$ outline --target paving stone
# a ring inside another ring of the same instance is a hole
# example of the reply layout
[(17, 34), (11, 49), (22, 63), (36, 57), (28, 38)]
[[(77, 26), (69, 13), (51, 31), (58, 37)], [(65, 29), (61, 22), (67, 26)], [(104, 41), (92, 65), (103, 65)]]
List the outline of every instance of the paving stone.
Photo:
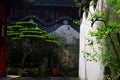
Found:
[(20, 76), (10, 75), (5, 76), (7, 77), (0, 78), (0, 80), (21, 80), (21, 77)]

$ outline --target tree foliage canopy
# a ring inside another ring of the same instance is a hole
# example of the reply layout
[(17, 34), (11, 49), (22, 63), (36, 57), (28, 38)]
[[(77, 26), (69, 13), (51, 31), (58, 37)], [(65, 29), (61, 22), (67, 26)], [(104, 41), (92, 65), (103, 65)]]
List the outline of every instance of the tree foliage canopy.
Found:
[[(46, 31), (45, 31), (41, 29), (37, 28), (37, 24), (36, 23), (26, 22), (17, 22), (16, 25), (10, 26), (8, 26), (8, 50), (10, 51), (8, 51), (11, 55), (11, 51), (13, 54), (13, 52), (17, 55), (15, 56), (20, 56), (16, 53), (20, 51), (14, 52), (15, 50), (13, 49), (17, 49), (22, 51), (24, 55), (23, 56), (25, 57), (22, 57), (22, 62), (20, 63), (15, 62), (18, 64), (15, 66), (20, 65), (24, 66), (26, 63), (27, 57), (30, 56), (32, 57), (29, 57), (33, 60), (31, 62), (27, 62), (27, 64), (34, 64), (39, 65), (39, 62), (45, 57), (47, 57), (47, 55), (51, 54), (50, 51), (54, 51), (54, 49), (60, 46), (60, 43), (54, 38), (56, 37), (49, 36)], [(32, 65), (26, 65), (30, 67)], [(38, 62), (37, 64), (36, 62), (38, 61)], [(13, 63), (14, 65), (14, 60)], [(34, 57), (35, 56), (37, 57)]]

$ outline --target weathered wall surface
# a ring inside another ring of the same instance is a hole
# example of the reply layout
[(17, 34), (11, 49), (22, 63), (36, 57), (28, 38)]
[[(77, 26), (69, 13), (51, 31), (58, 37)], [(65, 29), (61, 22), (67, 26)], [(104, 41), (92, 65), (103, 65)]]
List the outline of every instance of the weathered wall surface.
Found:
[(57, 35), (63, 37), (65, 40), (65, 42), (71, 44), (74, 40), (75, 39), (79, 39), (79, 32), (78, 32), (75, 30), (69, 25), (61, 25), (58, 29), (50, 33), (50, 34), (55, 35)]
[(55, 36), (56, 36), (57, 40), (61, 43), (61, 45), (60, 49), (55, 52), (58, 54), (59, 58), (59, 62), (60, 74), (63, 76), (72, 76), (70, 77), (75, 76), (77, 77), (78, 75), (78, 65), (79, 61), (78, 63), (79, 55), (79, 32), (77, 31), (72, 27), (70, 26), (72, 25), (65, 24), (63, 25), (62, 25), (54, 31), (49, 33), (50, 35)]

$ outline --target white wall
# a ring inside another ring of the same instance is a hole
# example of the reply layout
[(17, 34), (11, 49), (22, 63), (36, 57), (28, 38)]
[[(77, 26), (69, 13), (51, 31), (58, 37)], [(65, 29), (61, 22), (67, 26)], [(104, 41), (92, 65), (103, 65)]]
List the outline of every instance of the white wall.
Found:
[(79, 32), (78, 32), (75, 30), (69, 25), (61, 25), (58, 29), (53, 32), (49, 33), (53, 35), (58, 35), (65, 38), (67, 40), (64, 42), (68, 43), (72, 43), (71, 42), (75, 40), (73, 39), (79, 39)]
[[(89, 56), (88, 57), (84, 57), (86, 51), (87, 52), (91, 54), (91, 55), (94, 54), (101, 54), (104, 52), (102, 51), (98, 48), (102, 46), (105, 50), (106, 48), (106, 46), (104, 44), (104, 40), (101, 41), (103, 44), (104, 45), (96, 44), (91, 47), (89, 45), (85, 45), (89, 42), (88, 41), (87, 39), (90, 39), (94, 41), (95, 42), (97, 42), (97, 39), (94, 37), (90, 36), (89, 32), (91, 31), (95, 31), (97, 30), (96, 28), (100, 27), (104, 27), (104, 25), (105, 27), (104, 22), (100, 21), (96, 21), (92, 27), (91, 24), (92, 22), (90, 21), (91, 15), (91, 14), (95, 14), (96, 12), (100, 11), (100, 12), (106, 9), (107, 8), (106, 4), (106, 0), (98, 0), (97, 6), (95, 10), (92, 5), (91, 7), (90, 5), (88, 16), (87, 17), (85, 12), (84, 12), (82, 20), (82, 24), (80, 26), (80, 46), (79, 61), (79, 76), (81, 80), (104, 80), (104, 66), (101, 61), (100, 59), (96, 59), (98, 60), (97, 62), (93, 60), (92, 61), (88, 61), (87, 59)], [(95, 50), (96, 52), (93, 51)]]

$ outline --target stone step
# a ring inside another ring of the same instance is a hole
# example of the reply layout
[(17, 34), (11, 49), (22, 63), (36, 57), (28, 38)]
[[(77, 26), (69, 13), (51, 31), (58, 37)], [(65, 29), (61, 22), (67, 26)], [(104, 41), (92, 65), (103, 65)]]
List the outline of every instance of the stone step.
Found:
[(0, 78), (0, 80), (21, 80), (21, 77), (17, 75), (7, 75), (6, 77)]

